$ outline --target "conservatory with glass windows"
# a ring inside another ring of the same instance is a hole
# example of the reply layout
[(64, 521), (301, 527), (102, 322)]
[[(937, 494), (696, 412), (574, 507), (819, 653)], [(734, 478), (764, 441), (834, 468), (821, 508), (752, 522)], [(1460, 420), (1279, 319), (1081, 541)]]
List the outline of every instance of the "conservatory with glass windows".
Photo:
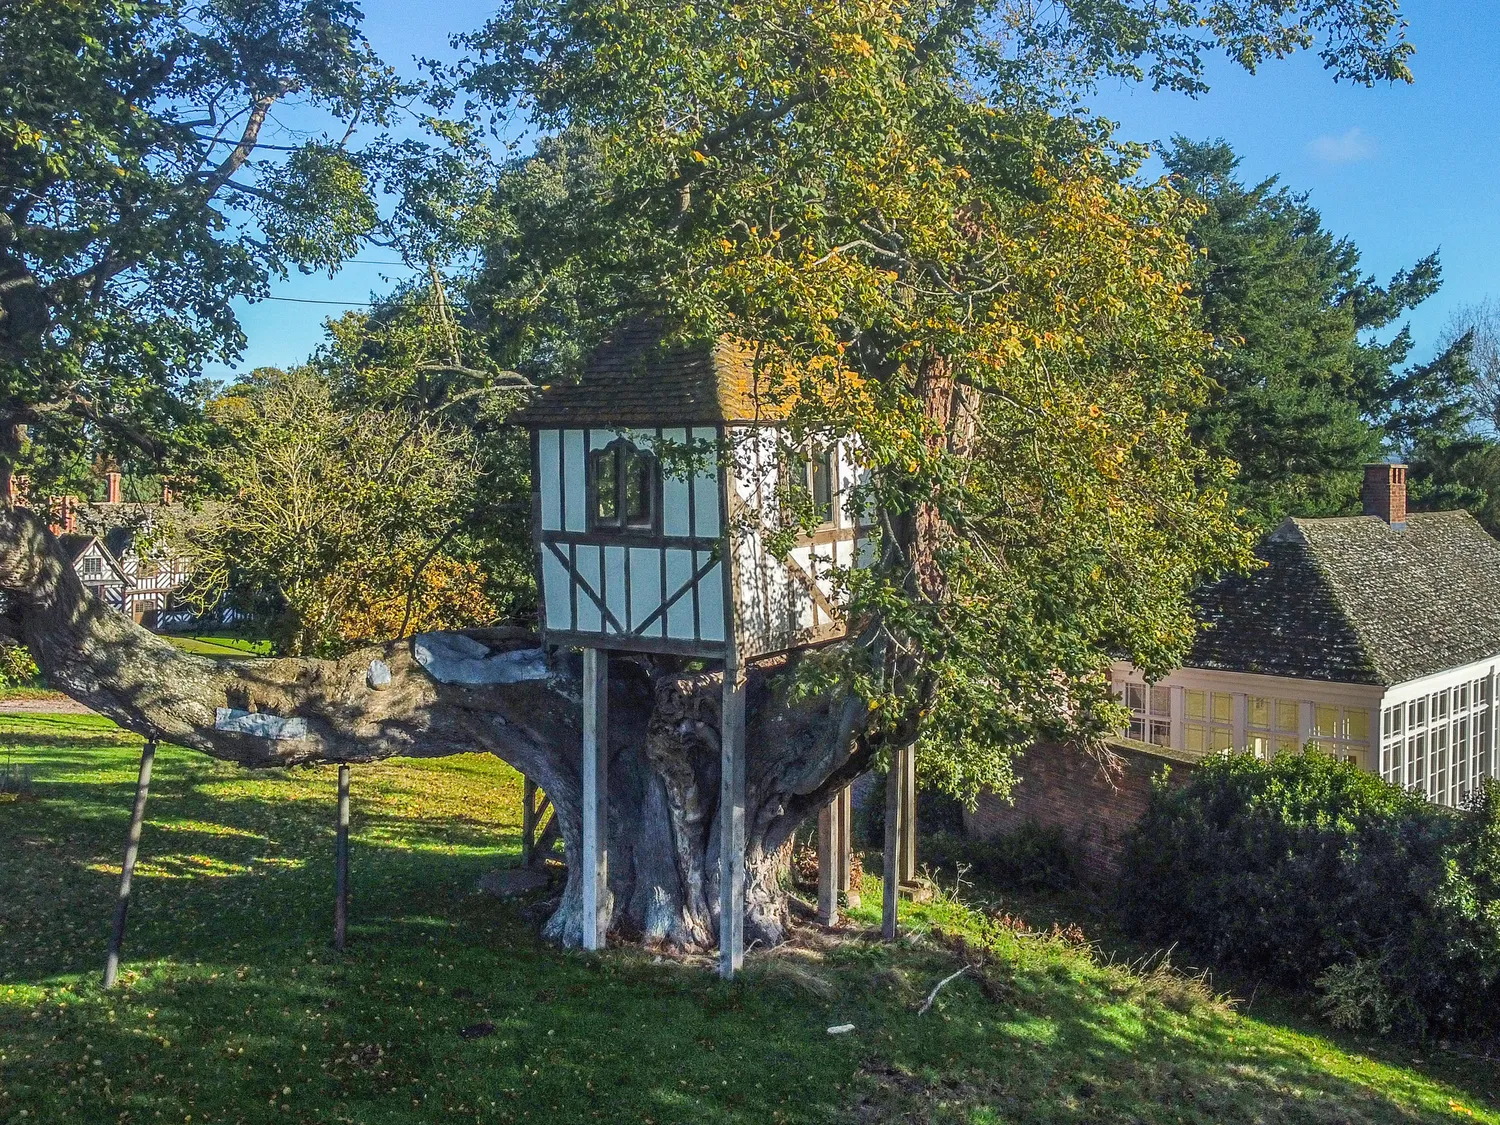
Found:
[(1191, 753), (1241, 749), (1264, 756), (1314, 746), (1446, 805), (1460, 805), (1483, 777), (1500, 776), (1493, 743), (1492, 711), (1500, 665), (1500, 545), (1467, 512), (1405, 513), (1405, 466), (1382, 464), (1366, 466), (1363, 516), (1288, 520), (1257, 546), (1264, 567), (1248, 576), (1226, 578), (1197, 593), (1198, 613), (1204, 625), (1186, 665), (1150, 685), (1127, 661), (1114, 666), (1115, 689), (1131, 711), (1130, 738)]

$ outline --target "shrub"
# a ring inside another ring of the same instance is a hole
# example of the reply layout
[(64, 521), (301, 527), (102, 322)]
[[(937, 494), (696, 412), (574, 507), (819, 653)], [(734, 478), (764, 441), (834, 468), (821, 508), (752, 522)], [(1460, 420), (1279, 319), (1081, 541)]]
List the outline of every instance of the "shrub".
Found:
[(1500, 791), (1488, 782), (1465, 812), (1440, 808), (1353, 766), (1312, 754), (1279, 756), (1267, 763), (1246, 755), (1209, 759), (1181, 789), (1159, 785), (1126, 850), (1122, 884), (1124, 920), (1139, 937), (1178, 943), (1217, 963), (1292, 988), (1321, 991), (1323, 1009), (1333, 1021), (1352, 1026), (1395, 1027), (1406, 1032), (1478, 1034), (1500, 1030)]
[(24, 646), (14, 643), (0, 643), (0, 689), (23, 687), (42, 687), (42, 677), (38, 667), (29, 651)]
[(1073, 857), (1060, 830), (1028, 824), (1011, 833), (981, 841), (971, 840), (949, 833), (938, 833), (923, 839), (919, 848), (919, 858), (926, 866), (952, 872), (965, 865), (971, 873), (998, 885), (1030, 890), (1063, 890), (1075, 884), (1077, 875)]

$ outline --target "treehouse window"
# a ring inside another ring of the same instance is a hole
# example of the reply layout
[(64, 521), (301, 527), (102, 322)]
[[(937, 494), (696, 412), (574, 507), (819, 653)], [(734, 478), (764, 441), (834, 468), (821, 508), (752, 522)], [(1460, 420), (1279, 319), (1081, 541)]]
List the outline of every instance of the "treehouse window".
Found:
[(593, 501), (591, 513), (594, 529), (611, 531), (630, 530), (650, 531), (655, 528), (657, 520), (658, 475), (656, 457), (621, 439), (594, 453), (591, 458)]
[(834, 507), (836, 499), (834, 448), (814, 444), (809, 449), (798, 470), (789, 473), (794, 491), (803, 491), (806, 498), (810, 500), (813, 512), (819, 524), (825, 526), (834, 524)]
[(103, 576), (103, 568), (102, 559), (93, 555), (83, 558), (81, 567), (83, 578), (99, 578)]

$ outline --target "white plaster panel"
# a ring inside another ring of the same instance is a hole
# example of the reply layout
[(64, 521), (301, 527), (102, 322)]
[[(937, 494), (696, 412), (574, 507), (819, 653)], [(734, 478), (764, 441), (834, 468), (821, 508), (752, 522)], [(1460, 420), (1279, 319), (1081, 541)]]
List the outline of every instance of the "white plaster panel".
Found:
[[(626, 552), (624, 547), (609, 546), (604, 548), (604, 574), (605, 596), (606, 604), (610, 612), (621, 627), (628, 629), (630, 624), (626, 596), (625, 582), (626, 566)], [(606, 620), (604, 627), (604, 632), (615, 632), (613, 626)]]
[[(679, 591), (690, 585), (694, 571), (692, 551), (677, 549), (667, 549), (664, 553), (665, 558), (667, 595), (669, 600)], [(668, 607), (666, 618), (667, 636), (673, 639), (694, 640), (693, 593), (689, 590)]]
[[(597, 596), (601, 588), (601, 548), (593, 545), (580, 545), (575, 548), (576, 571), (582, 581), (587, 583)], [(584, 589), (580, 588), (577, 596), (578, 630), (586, 632), (601, 632), (603, 627), (601, 612), (594, 601)]]
[(570, 579), (565, 567), (550, 549), (543, 549), (542, 556), (542, 578), (547, 628), (566, 630), (571, 628)]
[(578, 532), (586, 530), (586, 520), (585, 459), (583, 447), (583, 430), (565, 430), (563, 434), (564, 464), (563, 494), (564, 500), (564, 525), (566, 530)]
[[(723, 564), (721, 560), (707, 571), (699, 586), (701, 638), (712, 643), (725, 641), (725, 608), (723, 602)], [(709, 552), (696, 552), (697, 565), (700, 569), (709, 562), (711, 556)]]
[(559, 451), (560, 441), (559, 432), (554, 429), (538, 431), (538, 451), (537, 482), (540, 493), (541, 507), (541, 529), (547, 531), (561, 530), (560, 480)]
[[(661, 605), (662, 563), (662, 551), (656, 548), (629, 548), (631, 629), (635, 628), (649, 617)], [(649, 637), (661, 637), (663, 633), (662, 619), (658, 618), (640, 634)]]
[[(663, 469), (663, 533), (668, 536), (686, 536), (691, 533), (689, 508), (690, 492), (692, 485), (690, 472), (675, 476), (669, 474), (664, 464)], [(663, 441), (675, 443), (678, 447), (687, 445), (687, 430), (680, 428), (663, 430)]]
[(719, 479), (717, 461), (716, 430), (698, 428), (690, 431), (690, 439), (696, 448), (701, 443), (707, 443), (707, 449), (703, 457), (694, 459), (701, 461), (693, 478), (693, 497), (696, 534), (701, 537), (716, 538), (721, 534)]

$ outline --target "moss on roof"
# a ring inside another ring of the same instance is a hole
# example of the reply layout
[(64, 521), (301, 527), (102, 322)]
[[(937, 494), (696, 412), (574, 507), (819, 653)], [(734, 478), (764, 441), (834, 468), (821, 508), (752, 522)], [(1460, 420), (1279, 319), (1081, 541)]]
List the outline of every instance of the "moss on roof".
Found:
[(551, 385), (517, 415), (517, 420), (532, 427), (604, 425), (650, 426), (772, 421), (786, 416), (786, 405), (768, 394), (766, 380), (758, 373), (753, 345), (729, 338), (683, 342), (656, 322), (636, 321), (618, 328), (590, 358), (578, 383)]
[(1189, 666), (1340, 682), (1394, 685), (1500, 654), (1500, 544), (1465, 511), (1410, 514), (1403, 530), (1372, 516), (1288, 520), (1258, 545), (1256, 553), (1267, 565), (1250, 576), (1226, 578), (1201, 590), (1197, 597), (1200, 618), (1205, 625), (1188, 662)]

